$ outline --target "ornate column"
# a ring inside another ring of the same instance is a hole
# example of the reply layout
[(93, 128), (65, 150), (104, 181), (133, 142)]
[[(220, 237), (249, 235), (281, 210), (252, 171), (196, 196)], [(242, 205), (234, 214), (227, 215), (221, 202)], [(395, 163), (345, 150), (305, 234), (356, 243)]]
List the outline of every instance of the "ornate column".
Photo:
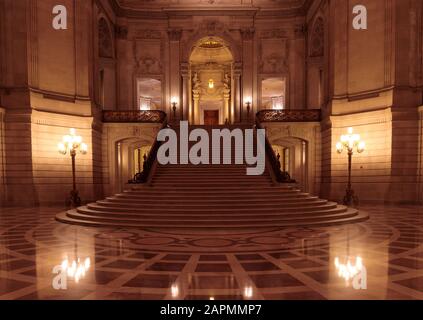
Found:
[[(243, 100), (247, 97), (251, 97), (251, 101), (255, 106), (253, 93), (254, 53), (254, 47), (253, 42), (254, 38), (255, 30), (254, 28), (246, 28), (241, 30), (242, 41), (243, 69), (242, 85), (241, 106), (241, 121), (248, 121), (247, 116), (246, 103), (247, 102)], [(254, 111), (250, 109), (250, 116)]]
[(230, 89), (225, 89), (223, 90), (224, 104), (224, 109), (223, 120), (225, 124), (227, 120), (230, 124), (230, 97), (231, 97), (230, 93)]
[[(171, 57), (170, 62), (169, 70), (170, 86), (170, 97), (169, 102), (171, 99), (171, 97), (176, 97), (178, 101), (176, 113), (176, 121), (181, 118), (183, 112), (182, 110), (183, 106), (180, 87), (181, 83), (180, 70), (180, 41), (182, 34), (182, 29), (168, 29), (169, 47), (169, 56)], [(171, 114), (170, 119), (174, 118), (173, 117), (173, 110), (170, 110)]]
[(182, 87), (181, 108), (181, 119), (190, 121), (190, 87), (189, 82), (190, 84), (189, 69), (189, 65), (187, 62), (183, 62), (180, 67), (182, 80)]
[(195, 124), (199, 124), (200, 122), (199, 106), (200, 92), (199, 90), (193, 90), (193, 123)]
[(242, 64), (238, 62), (234, 64), (233, 77), (233, 107), (231, 111), (231, 122), (233, 123), (237, 123), (241, 122), (242, 99), (241, 96), (242, 91), (241, 84), (241, 76), (242, 72), (241, 70)]

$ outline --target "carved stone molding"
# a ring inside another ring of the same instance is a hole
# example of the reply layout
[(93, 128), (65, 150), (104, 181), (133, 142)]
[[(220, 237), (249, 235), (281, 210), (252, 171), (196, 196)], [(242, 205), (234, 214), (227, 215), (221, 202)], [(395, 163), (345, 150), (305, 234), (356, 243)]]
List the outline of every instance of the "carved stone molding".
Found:
[(288, 34), (287, 30), (283, 29), (274, 29), (270, 30), (265, 30), (261, 31), (260, 36), (260, 38), (265, 39), (274, 39), (285, 38), (289, 35)]
[(182, 36), (182, 30), (180, 29), (169, 29), (168, 32), (168, 36), (170, 41), (180, 41)]
[(274, 74), (287, 73), (289, 69), (288, 66), (286, 59), (283, 55), (277, 53), (273, 53), (263, 58), (260, 68), (261, 73), (270, 74)]
[(199, 29), (202, 33), (206, 33), (208, 36), (212, 36), (216, 35), (225, 31), (225, 27), (224, 24), (219, 21), (213, 20), (205, 20), (200, 24)]
[(240, 31), (243, 41), (250, 41), (254, 39), (255, 29), (253, 28), (244, 28), (246, 29), (241, 29)]
[(115, 28), (115, 35), (117, 39), (123, 39), (123, 40), (127, 39), (128, 35), (128, 27), (126, 26), (122, 26), (116, 25)]
[(318, 17), (314, 23), (310, 39), (310, 54), (309, 52), (310, 57), (320, 57), (324, 56), (324, 23), (323, 18), (319, 17)]
[(109, 26), (107, 21), (103, 18), (102, 17), (99, 21), (98, 27), (99, 47), (99, 56), (105, 58), (113, 58), (113, 40)]
[(162, 37), (162, 36), (161, 32), (157, 30), (145, 29), (139, 29), (134, 32), (135, 37), (139, 39), (161, 39)]
[(138, 60), (137, 61), (136, 71), (138, 74), (151, 75), (161, 74), (162, 72), (162, 66), (160, 61), (154, 57), (149, 55), (145, 55), (147, 56), (142, 57)]

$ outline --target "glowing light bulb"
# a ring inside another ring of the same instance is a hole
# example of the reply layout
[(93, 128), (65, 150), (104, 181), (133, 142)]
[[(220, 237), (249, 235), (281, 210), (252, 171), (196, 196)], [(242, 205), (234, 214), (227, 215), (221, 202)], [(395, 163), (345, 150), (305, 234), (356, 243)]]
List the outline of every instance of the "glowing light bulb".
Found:
[(59, 143), (58, 146), (58, 151), (63, 154), (66, 154), (66, 147), (64, 143)]
[(342, 153), (343, 149), (343, 144), (340, 142), (339, 141), (336, 145), (336, 149), (338, 153)]
[(178, 285), (174, 284), (171, 287), (171, 294), (173, 298), (175, 298), (179, 296), (179, 289)]

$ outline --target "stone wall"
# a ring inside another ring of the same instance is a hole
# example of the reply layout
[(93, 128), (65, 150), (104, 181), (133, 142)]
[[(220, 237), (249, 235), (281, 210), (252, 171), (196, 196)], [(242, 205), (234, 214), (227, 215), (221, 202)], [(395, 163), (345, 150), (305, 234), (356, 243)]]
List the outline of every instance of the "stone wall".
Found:
[(348, 127), (352, 127), (355, 133), (360, 134), (362, 139), (366, 144), (366, 150), (362, 154), (354, 153), (352, 161), (352, 176), (353, 188), (356, 192), (359, 198), (363, 200), (375, 200), (373, 201), (388, 199), (389, 197), (392, 180), (391, 174), (392, 168), (391, 160), (392, 156), (392, 117), (390, 109), (388, 108), (383, 110), (366, 112), (353, 115), (335, 116), (331, 116), (331, 128), (325, 128), (323, 132), (325, 148), (325, 150), (330, 150), (330, 154), (325, 155), (323, 170), (323, 181), (322, 188), (324, 196), (332, 200), (340, 201), (345, 194), (345, 190), (348, 180), (348, 157), (346, 153), (338, 154), (335, 147), (336, 143), (340, 140), (341, 135), (347, 134)]
[(38, 111), (34, 111), (31, 118), (32, 171), (33, 177), (33, 185), (38, 203), (43, 204), (64, 204), (72, 187), (72, 175), (71, 158), (69, 154), (63, 155), (59, 153), (57, 147), (58, 143), (62, 141), (63, 136), (69, 134), (70, 127), (76, 129), (76, 134), (82, 136), (84, 142), (88, 144), (88, 153), (85, 155), (77, 154), (76, 159), (76, 176), (77, 188), (83, 201), (91, 201), (100, 198), (102, 193), (94, 192), (100, 181), (95, 181), (95, 168), (96, 164), (94, 160), (96, 147), (92, 142), (95, 138), (95, 133), (92, 128), (93, 117), (81, 117), (56, 114)]

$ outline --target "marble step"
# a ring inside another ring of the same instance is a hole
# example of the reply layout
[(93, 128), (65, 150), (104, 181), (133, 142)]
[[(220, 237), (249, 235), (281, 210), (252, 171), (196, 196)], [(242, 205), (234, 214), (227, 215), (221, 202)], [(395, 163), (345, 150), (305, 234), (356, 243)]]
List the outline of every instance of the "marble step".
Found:
[(252, 222), (247, 222), (228, 225), (227, 223), (214, 224), (201, 222), (200, 224), (189, 224), (185, 222), (181, 225), (176, 225), (172, 223), (168, 223), (164, 222), (158, 225), (157, 222), (145, 222), (137, 220), (138, 221), (127, 223), (119, 220), (117, 221), (112, 219), (107, 221), (103, 220), (94, 219), (94, 221), (85, 219), (85, 217), (79, 218), (71, 217), (67, 215), (67, 212), (62, 212), (56, 216), (56, 220), (65, 223), (79, 225), (89, 227), (112, 227), (135, 228), (150, 228), (154, 227), (170, 229), (175, 229), (179, 228), (184, 229), (191, 228), (195, 228), (207, 230), (217, 228), (220, 230), (227, 229), (253, 228), (282, 227), (289, 227), (293, 226), (298, 227), (302, 226), (313, 227), (322, 227), (339, 225), (351, 223), (356, 223), (368, 220), (368, 214), (365, 212), (348, 209), (355, 211), (355, 215), (351, 217), (338, 218), (332, 219), (325, 219), (321, 217), (312, 221), (308, 219), (299, 221), (298, 220), (276, 221), (263, 221), (262, 223)]

